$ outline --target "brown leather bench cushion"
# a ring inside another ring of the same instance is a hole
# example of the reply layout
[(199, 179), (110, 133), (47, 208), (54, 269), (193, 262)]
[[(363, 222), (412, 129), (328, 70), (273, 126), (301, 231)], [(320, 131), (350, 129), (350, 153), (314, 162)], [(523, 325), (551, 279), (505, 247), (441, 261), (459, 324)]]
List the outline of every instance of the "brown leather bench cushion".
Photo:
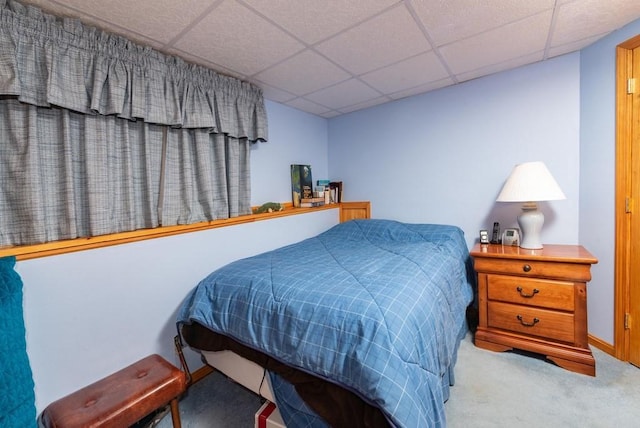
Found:
[(186, 390), (186, 378), (183, 372), (158, 355), (154, 354), (50, 404), (42, 413), (41, 420), (45, 427), (51, 428), (56, 427), (125, 427), (130, 426), (155, 410), (167, 404)]

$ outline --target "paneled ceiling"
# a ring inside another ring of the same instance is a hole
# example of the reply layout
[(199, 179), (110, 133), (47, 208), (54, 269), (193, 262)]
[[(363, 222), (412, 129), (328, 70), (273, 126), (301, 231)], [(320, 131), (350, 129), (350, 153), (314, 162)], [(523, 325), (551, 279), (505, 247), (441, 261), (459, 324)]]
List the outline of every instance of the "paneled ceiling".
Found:
[(640, 0), (134, 0), (20, 0), (24, 4), (32, 4), (56, 15), (80, 18), (85, 23), (122, 35), (136, 42), (257, 84), (263, 89), (266, 98), (324, 117), (330, 117), (462, 82), (578, 50), (632, 21), (640, 18)]

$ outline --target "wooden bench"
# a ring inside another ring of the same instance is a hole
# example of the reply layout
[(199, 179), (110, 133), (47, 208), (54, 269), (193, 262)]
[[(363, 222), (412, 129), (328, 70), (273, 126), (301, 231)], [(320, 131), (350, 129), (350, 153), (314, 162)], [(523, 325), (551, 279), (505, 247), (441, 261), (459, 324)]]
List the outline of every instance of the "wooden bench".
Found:
[(174, 428), (181, 428), (178, 401), (186, 388), (187, 382), (185, 373), (158, 355), (154, 354), (52, 403), (42, 412), (40, 419), (43, 426), (47, 428), (129, 427), (154, 411), (170, 403)]

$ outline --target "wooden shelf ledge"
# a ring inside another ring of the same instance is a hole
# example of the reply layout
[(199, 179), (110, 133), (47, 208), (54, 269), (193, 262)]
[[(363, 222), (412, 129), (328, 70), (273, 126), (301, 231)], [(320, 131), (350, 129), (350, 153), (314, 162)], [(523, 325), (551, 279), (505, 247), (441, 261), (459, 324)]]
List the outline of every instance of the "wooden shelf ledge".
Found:
[(283, 204), (284, 210), (277, 212), (245, 215), (233, 218), (203, 222), (186, 225), (166, 226), (149, 229), (142, 229), (133, 231), (83, 238), (70, 239), (40, 244), (0, 248), (0, 257), (11, 256), (16, 256), (17, 260), (24, 260), (98, 248), (157, 238), (230, 226), (287, 216), (296, 215), (323, 210), (340, 208), (340, 204), (333, 204), (320, 207), (306, 208), (293, 208), (291, 203)]
[(370, 218), (370, 202), (344, 202), (339, 204), (331, 204), (318, 207), (306, 208), (294, 208), (291, 203), (283, 203), (284, 209), (278, 212), (245, 215), (233, 218), (209, 221), (186, 225), (168, 226), (99, 236), (58, 241), (40, 244), (0, 248), (0, 257), (16, 256), (17, 260), (24, 260), (104, 247), (139, 241), (164, 237), (180, 234), (236, 225), (258, 221), (331, 209), (340, 209), (340, 221), (345, 221), (352, 218)]

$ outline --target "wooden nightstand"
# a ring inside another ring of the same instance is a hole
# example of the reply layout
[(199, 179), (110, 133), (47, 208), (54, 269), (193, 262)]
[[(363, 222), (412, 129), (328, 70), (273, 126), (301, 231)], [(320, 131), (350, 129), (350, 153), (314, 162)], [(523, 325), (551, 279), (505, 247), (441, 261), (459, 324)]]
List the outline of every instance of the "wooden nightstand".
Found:
[(595, 361), (588, 344), (587, 307), (587, 295), (586, 284), (591, 278), (590, 267), (598, 260), (581, 246), (565, 245), (546, 245), (541, 250), (529, 250), (511, 246), (477, 244), (471, 252), (478, 277), (478, 302), (479, 322), (475, 337), (475, 346), (494, 351), (506, 351), (514, 348), (542, 354), (559, 366), (579, 373), (595, 376)]

